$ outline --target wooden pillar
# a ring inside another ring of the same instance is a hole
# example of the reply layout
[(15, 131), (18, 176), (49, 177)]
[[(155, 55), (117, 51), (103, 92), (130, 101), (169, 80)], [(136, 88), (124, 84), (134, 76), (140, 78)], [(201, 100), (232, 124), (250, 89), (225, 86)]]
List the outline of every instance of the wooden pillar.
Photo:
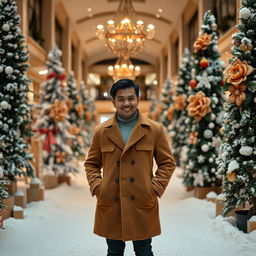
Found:
[(68, 19), (67, 17), (65, 26), (63, 29), (63, 43), (62, 47), (63, 51), (63, 66), (66, 71), (67, 74), (69, 74), (71, 70), (71, 22), (69, 18)]
[(167, 77), (171, 77), (171, 66), (172, 60), (171, 45), (171, 36), (169, 36), (167, 44)]
[(44, 0), (42, 3), (42, 12), (44, 15), (43, 14), (42, 27), (42, 35), (44, 39), (43, 45), (45, 50), (48, 52), (52, 49), (55, 44), (55, 19), (54, 4), (54, 0)]
[(28, 15), (27, 17), (28, 9), (28, 1), (26, 0), (16, 0), (17, 6), (18, 7), (17, 11), (18, 13), (21, 17), (21, 24), (20, 26), (22, 30), (22, 32), (25, 36), (26, 38), (28, 34)]
[(78, 44), (76, 50), (75, 67), (76, 65), (75, 72), (75, 76), (77, 80), (77, 82), (79, 85), (82, 79), (82, 44), (80, 40), (79, 39)]

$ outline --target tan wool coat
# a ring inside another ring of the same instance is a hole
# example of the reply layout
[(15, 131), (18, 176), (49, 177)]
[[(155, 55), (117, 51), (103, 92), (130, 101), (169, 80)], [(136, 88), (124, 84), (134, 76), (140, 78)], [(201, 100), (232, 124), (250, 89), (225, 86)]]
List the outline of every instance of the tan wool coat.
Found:
[[(96, 126), (90, 149), (86, 160), (84, 164), (90, 189), (92, 196), (96, 194), (97, 200), (94, 228), (94, 233), (105, 238), (125, 241), (132, 240), (144, 240), (160, 234), (161, 232), (159, 216), (159, 209), (157, 196), (160, 198), (162, 196), (175, 168), (175, 162), (171, 152), (168, 142), (161, 125), (149, 119), (139, 112), (138, 120), (129, 138), (127, 144), (124, 144), (115, 115), (107, 121)], [(158, 168), (153, 175), (153, 159), (154, 157)]]

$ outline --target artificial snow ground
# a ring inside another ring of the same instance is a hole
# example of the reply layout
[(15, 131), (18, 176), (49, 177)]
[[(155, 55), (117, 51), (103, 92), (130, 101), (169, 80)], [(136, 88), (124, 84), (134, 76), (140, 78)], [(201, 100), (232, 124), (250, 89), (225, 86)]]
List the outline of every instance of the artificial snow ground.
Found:
[[(52, 190), (45, 190), (45, 201), (29, 203), (25, 211), (25, 218), (22, 220), (16, 220), (12, 218), (7, 219), (4, 223), (4, 229), (0, 230), (0, 256), (102, 256), (106, 255), (106, 244), (104, 238), (92, 234), (96, 199), (91, 197), (81, 162), (81, 169), (80, 173), (77, 177), (72, 179), (72, 187), (64, 184)], [(177, 173), (181, 171), (177, 168), (164, 195), (160, 200), (160, 212), (162, 231), (161, 235), (153, 238), (153, 250), (155, 256), (233, 256), (237, 255), (242, 256), (256, 256), (256, 231), (249, 234), (244, 234), (229, 223), (234, 220), (220, 217), (215, 218), (215, 208), (214, 204), (203, 200), (196, 199), (192, 197), (192, 192), (186, 192)], [(129, 256), (134, 255), (131, 241), (126, 243), (125, 256)]]

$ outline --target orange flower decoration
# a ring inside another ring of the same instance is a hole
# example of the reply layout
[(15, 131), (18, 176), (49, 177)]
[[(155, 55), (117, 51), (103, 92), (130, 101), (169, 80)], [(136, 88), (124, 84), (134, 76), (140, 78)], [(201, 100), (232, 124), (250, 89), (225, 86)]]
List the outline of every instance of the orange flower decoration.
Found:
[(164, 98), (162, 101), (167, 104), (171, 102), (170, 101), (168, 98)]
[(158, 120), (160, 115), (160, 114), (159, 110), (155, 110), (157, 111), (154, 111), (152, 115), (153, 115), (153, 120)]
[(172, 120), (174, 112), (175, 109), (173, 105), (171, 105), (168, 109), (167, 114), (167, 118), (170, 122)]
[(207, 114), (210, 112), (211, 112), (210, 104), (211, 102), (210, 98), (206, 97), (204, 93), (202, 92), (198, 92), (197, 94), (189, 96), (188, 101), (189, 101), (189, 105), (187, 106), (188, 114), (191, 116), (198, 122)]
[(77, 106), (76, 107), (76, 111), (81, 118), (83, 114), (83, 105), (79, 105)]
[(188, 144), (189, 142), (189, 144), (193, 144), (193, 146), (196, 142), (198, 137), (198, 132), (191, 132), (189, 136)]
[(157, 110), (162, 111), (164, 107), (163, 104), (161, 104), (161, 103), (157, 105)]
[(227, 78), (227, 82), (228, 82), (234, 85), (237, 85), (246, 80), (248, 75), (252, 73), (255, 70), (249, 65), (248, 65), (247, 61), (242, 61), (238, 58), (235, 58), (231, 64), (231, 65), (226, 68), (224, 72), (225, 77)]
[(66, 153), (64, 152), (56, 152), (55, 154), (55, 158), (57, 163), (64, 163), (65, 161)]
[(79, 144), (83, 145), (84, 143), (83, 137), (82, 136), (78, 136), (77, 140)]
[(235, 103), (239, 107), (246, 98), (245, 89), (246, 91), (246, 84), (239, 84), (237, 85), (233, 85), (229, 87), (230, 97), (229, 95), (229, 100), (227, 100), (231, 103)]
[(64, 120), (66, 117), (68, 110), (66, 103), (62, 102), (60, 102), (57, 98), (54, 103), (54, 104), (51, 105), (50, 112), (50, 116), (55, 122), (59, 122)]
[(228, 181), (233, 182), (236, 180), (237, 176), (235, 172), (231, 172), (226, 174), (226, 179), (227, 177)]
[(193, 46), (194, 50), (195, 53), (199, 52), (201, 50), (206, 50), (207, 48), (211, 43), (212, 35), (206, 34), (208, 33), (204, 33), (200, 35), (196, 41), (195, 41)]
[(182, 94), (179, 95), (175, 97), (174, 98), (174, 106), (175, 110), (180, 111), (184, 110), (186, 105), (186, 95)]
[(92, 117), (92, 113), (89, 111), (87, 111), (85, 115), (85, 119), (88, 123), (90, 121)]
[(73, 105), (73, 101), (70, 99), (69, 98), (66, 102), (68, 109), (71, 109)]
[(76, 135), (80, 133), (80, 130), (78, 126), (74, 124), (69, 128), (69, 133), (73, 135)]
[(87, 108), (87, 106), (86, 105), (82, 105), (84, 110), (88, 109)]

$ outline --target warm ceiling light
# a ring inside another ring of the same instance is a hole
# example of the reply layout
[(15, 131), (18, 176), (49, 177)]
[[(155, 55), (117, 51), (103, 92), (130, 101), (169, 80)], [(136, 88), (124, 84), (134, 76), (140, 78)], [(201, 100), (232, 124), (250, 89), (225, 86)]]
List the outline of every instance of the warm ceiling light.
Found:
[(92, 8), (88, 8), (87, 11), (87, 12), (91, 12), (92, 10)]
[(106, 27), (99, 25), (97, 27), (96, 34), (100, 40), (105, 40), (107, 45), (111, 52), (120, 57), (127, 59), (136, 54), (143, 49), (144, 45), (146, 39), (153, 39), (155, 32), (155, 27), (151, 24), (144, 30), (145, 26), (142, 20), (135, 21), (135, 11), (132, 5), (132, 0), (120, 0), (116, 16), (113, 20), (109, 20), (106, 25)]
[(108, 69), (108, 74), (113, 77), (113, 80), (116, 81), (120, 79), (127, 78), (134, 80), (136, 76), (140, 75), (141, 71), (140, 67), (138, 66), (134, 66), (130, 60), (130, 59), (119, 58), (114, 66), (109, 66)]
[(37, 72), (41, 75), (44, 75), (48, 73), (48, 70), (44, 69), (46, 70), (41, 70)]
[(160, 14), (156, 14), (156, 16), (155, 14), (156, 18), (160, 18), (161, 17)]
[(164, 11), (160, 8), (159, 7), (158, 12), (162, 13)]

